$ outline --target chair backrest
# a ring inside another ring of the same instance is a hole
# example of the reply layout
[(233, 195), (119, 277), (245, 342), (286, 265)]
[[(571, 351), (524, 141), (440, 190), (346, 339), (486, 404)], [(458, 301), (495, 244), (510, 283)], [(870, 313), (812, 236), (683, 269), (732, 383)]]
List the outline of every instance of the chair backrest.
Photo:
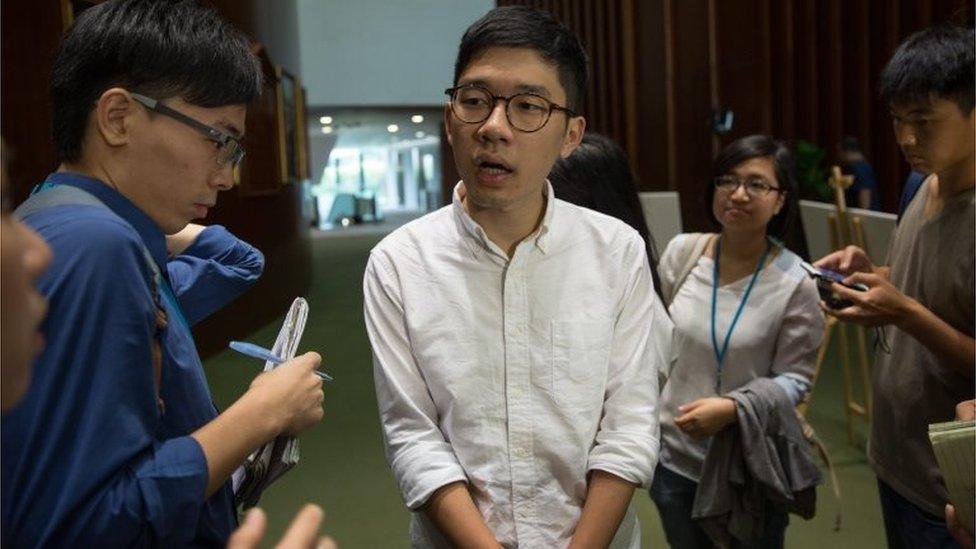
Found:
[[(835, 204), (804, 200), (800, 200), (800, 215), (806, 239), (807, 248), (813, 261), (833, 251), (831, 246), (828, 216), (832, 214), (836, 215), (836, 208)], [(868, 254), (874, 264), (881, 265), (885, 262), (891, 236), (896, 225), (897, 215), (856, 208), (847, 208), (849, 218), (859, 217), (863, 231)]]
[(669, 191), (665, 192), (640, 192), (639, 197), (644, 217), (658, 250), (662, 250), (673, 237), (683, 232), (679, 196), (677, 192)]

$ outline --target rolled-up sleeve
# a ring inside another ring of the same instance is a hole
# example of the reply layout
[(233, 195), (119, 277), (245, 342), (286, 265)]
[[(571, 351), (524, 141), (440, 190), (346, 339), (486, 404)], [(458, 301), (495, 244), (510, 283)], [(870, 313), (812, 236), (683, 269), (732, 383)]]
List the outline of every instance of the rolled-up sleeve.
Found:
[(782, 387), (794, 405), (799, 404), (810, 387), (820, 343), (823, 337), (825, 321), (819, 306), (819, 295), (813, 281), (805, 278), (798, 284), (787, 305), (776, 343), (776, 347), (771, 371), (774, 375), (773, 380)]
[(235, 299), (255, 283), (262, 274), (265, 262), (263, 254), (251, 245), (239, 239), (222, 226), (216, 225), (205, 228), (184, 252), (170, 259), (167, 264), (167, 269), (172, 286), (189, 324), (194, 325)]
[(387, 457), (406, 505), (412, 509), (419, 509), (437, 489), (452, 482), (468, 480), (450, 444), (437, 425), (437, 410), (410, 347), (397, 278), (387, 259), (374, 252), (370, 257), (364, 276), (364, 307), (365, 321), (373, 352), (374, 380)]
[(80, 510), (86, 519), (77, 524), (82, 526), (75, 539), (97, 540), (105, 546), (123, 546), (145, 542), (150, 546), (161, 538), (175, 542), (182, 537), (190, 538), (199, 519), (208, 478), (207, 462), (200, 444), (190, 435), (158, 443), (131, 462), (89, 502)]
[(623, 271), (626, 278), (621, 310), (615, 324), (603, 414), (594, 446), (589, 453), (587, 469), (605, 471), (635, 484), (649, 487), (659, 453), (658, 390), (657, 373), (662, 366), (658, 363), (670, 355), (669, 347), (671, 324), (654, 291), (652, 277), (640, 241), (629, 242), (623, 259), (628, 268)]

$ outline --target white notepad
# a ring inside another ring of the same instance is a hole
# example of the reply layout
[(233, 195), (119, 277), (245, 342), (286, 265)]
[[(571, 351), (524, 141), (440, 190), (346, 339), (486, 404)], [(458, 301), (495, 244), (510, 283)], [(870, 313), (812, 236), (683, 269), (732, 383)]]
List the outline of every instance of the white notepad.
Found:
[[(298, 438), (281, 436), (266, 444), (249, 456), (240, 470), (242, 474), (234, 473), (235, 503), (246, 509), (256, 505), (263, 491), (271, 484), (297, 464), (300, 458)], [(294, 300), (285, 318), (272, 350), (272, 354), (287, 360), (294, 358), (304, 331), (309, 308), (305, 299), (299, 297)], [(264, 371), (270, 371), (279, 365), (273, 362), (265, 362)]]
[(970, 532), (974, 532), (974, 499), (976, 495), (974, 491), (974, 476), (976, 476), (976, 421), (954, 421), (929, 425), (929, 435), (936, 458), (948, 489), (950, 501), (955, 508), (958, 519)]

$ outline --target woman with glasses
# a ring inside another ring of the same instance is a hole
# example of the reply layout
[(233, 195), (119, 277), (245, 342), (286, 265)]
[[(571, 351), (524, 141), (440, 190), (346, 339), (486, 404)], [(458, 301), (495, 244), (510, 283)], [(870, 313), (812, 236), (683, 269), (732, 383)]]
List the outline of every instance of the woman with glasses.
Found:
[[(671, 547), (710, 548), (716, 540), (726, 540), (733, 547), (782, 547), (788, 519), (786, 511), (768, 498), (759, 500), (758, 519), (746, 536), (736, 523), (722, 523), (756, 492), (733, 495), (732, 510), (716, 509), (734, 489), (731, 477), (722, 485), (708, 485), (738, 465), (752, 442), (748, 438), (754, 422), (741, 426), (740, 418), (758, 413), (755, 424), (771, 425), (783, 418), (762, 416), (774, 408), (749, 407), (750, 399), (759, 395), (782, 404), (793, 421), (792, 411), (810, 387), (815, 358), (824, 327), (816, 287), (800, 267), (801, 259), (780, 243), (795, 209), (797, 189), (793, 158), (786, 146), (766, 135), (744, 137), (728, 145), (714, 161), (712, 177), (704, 190), (708, 215), (718, 234), (680, 234), (667, 245), (659, 265), (662, 288), (675, 326), (674, 365), (661, 397), (661, 452), (651, 491)], [(739, 452), (719, 457), (736, 434), (740, 438)], [(811, 486), (820, 479), (815, 467), (805, 479)]]

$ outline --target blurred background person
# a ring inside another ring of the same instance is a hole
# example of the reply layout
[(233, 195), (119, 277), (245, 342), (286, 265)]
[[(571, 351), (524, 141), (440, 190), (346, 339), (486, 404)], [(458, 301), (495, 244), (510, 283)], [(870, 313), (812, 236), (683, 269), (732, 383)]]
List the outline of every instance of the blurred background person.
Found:
[(854, 182), (846, 191), (845, 195), (847, 206), (880, 211), (881, 205), (878, 186), (874, 170), (862, 151), (857, 138), (850, 136), (844, 136), (839, 145), (839, 158), (843, 173), (854, 176)]

